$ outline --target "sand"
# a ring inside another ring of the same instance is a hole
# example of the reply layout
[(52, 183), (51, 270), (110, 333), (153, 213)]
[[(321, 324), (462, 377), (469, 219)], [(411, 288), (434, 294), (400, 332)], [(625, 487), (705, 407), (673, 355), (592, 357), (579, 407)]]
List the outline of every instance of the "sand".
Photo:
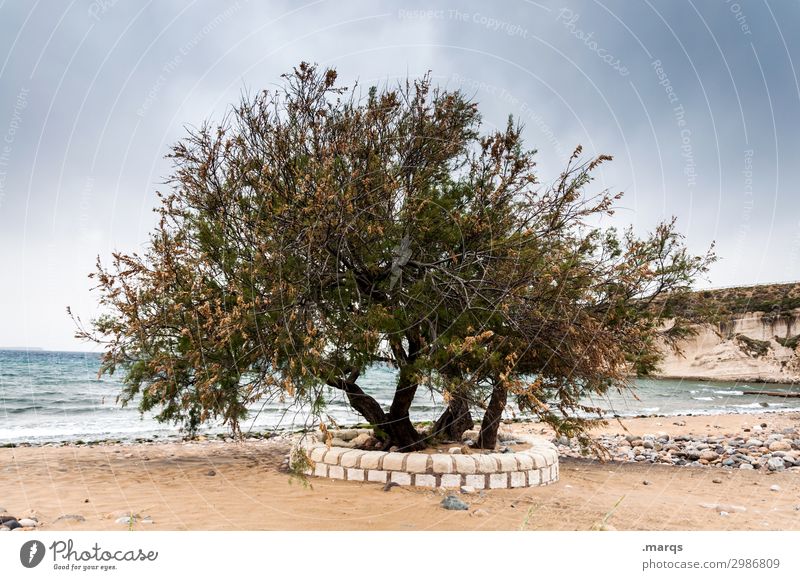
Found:
[[(280, 470), (286, 441), (266, 440), (239, 443), (207, 442), (97, 446), (29, 447), (0, 449), (0, 506), (16, 517), (36, 514), (43, 530), (126, 530), (129, 526), (115, 522), (126, 511), (152, 517), (153, 524), (134, 523), (133, 529), (148, 530), (588, 530), (599, 527), (621, 530), (800, 530), (800, 473), (733, 470), (702, 467), (680, 467), (562, 458), (560, 481), (552, 486), (519, 490), (498, 490), (462, 497), (471, 505), (468, 512), (447, 511), (438, 507), (444, 492), (411, 488), (394, 488), (385, 493), (381, 485), (308, 478), (307, 483)], [(653, 433), (688, 434), (737, 432), (763, 422), (773, 426), (797, 426), (800, 420), (798, 413), (664, 418), (627, 419), (623, 427), (636, 434)], [(548, 432), (539, 424), (515, 424), (513, 428), (535, 433)], [(85, 522), (54, 521), (65, 513), (84, 516)], [(603, 429), (607, 432), (624, 432), (622, 424), (614, 423)], [(672, 424), (685, 420), (685, 427)]]

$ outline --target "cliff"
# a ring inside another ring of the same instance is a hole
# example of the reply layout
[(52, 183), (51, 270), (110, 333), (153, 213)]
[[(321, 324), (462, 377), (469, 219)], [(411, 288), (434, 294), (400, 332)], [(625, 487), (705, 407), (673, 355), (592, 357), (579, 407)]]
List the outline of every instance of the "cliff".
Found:
[(656, 376), (663, 378), (690, 378), (708, 380), (731, 380), (753, 382), (800, 383), (800, 307), (789, 310), (752, 311), (739, 314), (728, 312), (723, 316), (710, 316), (711, 320), (689, 319), (689, 326), (695, 334), (679, 341), (680, 354), (664, 345), (665, 357)]

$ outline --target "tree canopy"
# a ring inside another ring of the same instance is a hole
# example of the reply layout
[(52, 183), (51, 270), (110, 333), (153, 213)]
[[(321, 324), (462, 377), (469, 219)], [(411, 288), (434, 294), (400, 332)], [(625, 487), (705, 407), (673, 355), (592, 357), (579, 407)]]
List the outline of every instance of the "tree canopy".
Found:
[[(658, 364), (663, 312), (651, 306), (660, 296), (684, 293), (714, 257), (690, 255), (672, 219), (644, 237), (597, 225), (601, 217), (612, 214), (621, 194), (588, 191), (594, 171), (611, 157), (584, 159), (579, 146), (557, 179), (544, 185), (536, 178), (535, 151), (524, 148), (522, 127), (511, 119), (503, 130), (483, 132), (477, 105), (460, 92), (433, 88), (430, 76), (391, 87), (348, 90), (337, 85), (337, 72), (304, 63), (285, 76), (279, 89), (243, 96), (219, 124), (207, 123), (189, 132), (169, 153), (174, 165), (167, 194), (159, 194), (159, 221), (143, 254), (115, 253), (108, 268), (99, 263), (96, 275), (104, 315), (78, 334), (105, 344), (102, 372), (123, 372), (123, 403), (138, 398), (141, 410), (158, 410), (158, 418), (194, 427), (209, 419), (221, 419), (237, 431), (249, 405), (265, 397), (285, 395), (310, 403), (319, 414), (331, 389), (343, 393), (350, 405), (374, 426), (383, 443), (407, 450), (425, 447), (427, 439), (417, 432), (408, 413), (417, 390), (434, 389), (449, 405), (430, 437), (459, 437), (475, 410), (485, 409), (478, 445), (493, 448), (499, 419), (509, 400), (568, 434), (583, 434), (594, 411), (585, 398), (628, 387), (631, 372), (647, 373)], [(392, 404), (386, 410), (358, 384), (361, 373), (378, 363), (398, 369)]]

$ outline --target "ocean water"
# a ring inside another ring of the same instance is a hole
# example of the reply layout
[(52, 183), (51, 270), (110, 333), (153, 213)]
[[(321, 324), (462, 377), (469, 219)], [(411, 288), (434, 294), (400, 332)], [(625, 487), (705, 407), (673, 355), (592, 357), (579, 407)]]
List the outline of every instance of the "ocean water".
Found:
[[(32, 351), (0, 351), (0, 444), (27, 442), (36, 443), (73, 440), (93, 441), (111, 438), (125, 440), (143, 437), (178, 437), (182, 435), (177, 426), (158, 423), (149, 415), (142, 416), (133, 404), (123, 409), (116, 401), (121, 385), (115, 377), (97, 378), (100, 356), (92, 353)], [(652, 414), (667, 415), (760, 412), (774, 410), (800, 410), (800, 399), (747, 395), (746, 390), (790, 391), (791, 387), (784, 385), (647, 379), (636, 381), (635, 395), (611, 393), (604, 399), (585, 401), (621, 416)], [(261, 401), (252, 408), (248, 420), (242, 423), (242, 431), (263, 431), (273, 429), (295, 429), (311, 425), (308, 409), (291, 401)], [(364, 373), (358, 384), (379, 401), (388, 405), (391, 400), (395, 378), (394, 371), (387, 367), (375, 367)], [(411, 411), (414, 420), (433, 420), (443, 411), (442, 399), (420, 388)], [(361, 417), (349, 410), (338, 392), (330, 390), (326, 413), (339, 424), (350, 424), (362, 421)], [(207, 433), (224, 432), (224, 427), (211, 425), (202, 430)]]

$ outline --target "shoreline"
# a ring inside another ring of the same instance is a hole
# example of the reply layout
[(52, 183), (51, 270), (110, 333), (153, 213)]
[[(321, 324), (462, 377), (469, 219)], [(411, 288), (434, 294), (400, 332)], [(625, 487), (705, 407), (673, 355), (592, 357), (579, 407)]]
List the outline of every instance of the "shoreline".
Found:
[[(382, 485), (293, 476), (283, 467), (291, 438), (284, 436), (259, 440), (167, 442), (97, 445), (32, 446), (0, 449), (0, 472), (4, 486), (1, 508), (14, 517), (37, 517), (40, 530), (517, 530), (589, 530), (599, 528), (625, 530), (800, 530), (800, 465), (780, 470), (731, 468), (720, 463), (675, 465), (642, 461), (602, 461), (575, 453), (569, 446), (560, 445), (560, 480), (550, 486), (461, 495), (471, 508), (459, 513), (438, 507), (446, 491), (396, 487), (384, 493)], [(800, 430), (800, 411), (762, 413), (624, 418), (592, 431), (592, 437), (622, 438), (667, 435), (671, 440), (764, 434)], [(547, 437), (552, 433), (545, 424), (507, 423), (503, 429)]]
[(675, 375), (655, 373), (645, 378), (650, 378), (660, 380), (671, 380), (680, 381), (682, 380), (704, 382), (741, 383), (768, 384), (775, 384), (789, 386), (800, 385), (800, 378), (795, 377), (789, 378), (779, 377), (749, 376), (745, 376), (734, 374), (710, 375)]
[[(203, 433), (189, 437), (178, 434), (170, 435), (139, 436), (129, 439), (114, 437), (88, 440), (83, 438), (40, 441), (0, 442), (0, 449), (52, 447), (98, 447), (123, 446), (218, 441), (229, 443), (264, 440), (292, 436), (317, 430), (315, 428), (301, 429), (278, 428), (274, 430), (255, 431), (242, 435), (241, 439), (237, 439), (228, 432), (214, 433)], [(701, 417), (770, 415), (775, 414), (800, 413), (800, 400), (797, 400), (797, 408), (788, 409), (767, 407), (737, 410), (723, 413), (711, 411), (706, 413), (701, 411), (681, 412), (670, 414), (646, 413), (630, 415), (610, 414), (599, 419), (607, 422), (626, 421), (642, 419), (666, 419), (678, 417)], [(503, 423), (513, 425), (534, 424), (538, 421), (525, 417), (503, 419)], [(338, 425), (340, 429), (370, 428), (369, 424), (360, 422)], [(414, 423), (417, 427), (430, 424), (430, 421)]]

